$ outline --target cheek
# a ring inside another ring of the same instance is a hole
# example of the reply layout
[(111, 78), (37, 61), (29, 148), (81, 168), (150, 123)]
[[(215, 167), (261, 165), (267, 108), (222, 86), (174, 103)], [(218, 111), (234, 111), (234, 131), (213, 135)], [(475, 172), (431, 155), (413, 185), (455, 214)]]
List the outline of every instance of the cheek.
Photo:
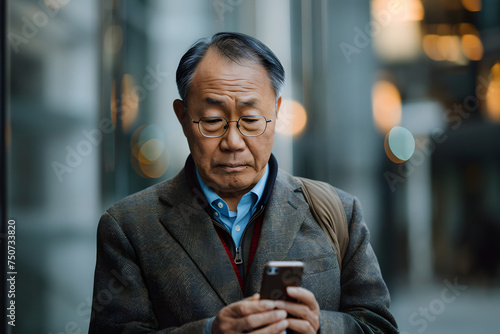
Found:
[(267, 164), (270, 155), (272, 150), (274, 136), (266, 136), (262, 135), (259, 141), (256, 141), (249, 145), (248, 146), (254, 158), (256, 163), (261, 164)]
[(274, 139), (275, 135), (274, 133), (274, 129), (273, 127), (273, 131), (269, 131), (270, 129), (267, 130), (270, 132), (265, 131), (267, 132), (263, 135), (262, 142), (261, 144), (264, 149), (264, 150), (271, 151), (274, 143)]
[(195, 139), (195, 140), (190, 141), (189, 145), (191, 153), (195, 161), (201, 167), (210, 166), (210, 162), (215, 153), (218, 148), (218, 143), (211, 143), (210, 141), (200, 140)]

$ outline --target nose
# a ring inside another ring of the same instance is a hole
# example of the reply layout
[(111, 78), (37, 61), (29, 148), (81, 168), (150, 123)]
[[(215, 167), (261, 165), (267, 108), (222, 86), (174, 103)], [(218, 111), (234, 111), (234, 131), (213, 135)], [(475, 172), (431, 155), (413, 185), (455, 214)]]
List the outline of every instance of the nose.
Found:
[[(237, 121), (229, 121), (227, 126), (228, 126), (227, 132), (222, 138), (220, 145), (221, 150), (226, 151), (240, 151), (245, 149), (246, 144), (244, 140), (243, 136), (237, 127)], [(236, 123), (233, 125), (230, 123)]]

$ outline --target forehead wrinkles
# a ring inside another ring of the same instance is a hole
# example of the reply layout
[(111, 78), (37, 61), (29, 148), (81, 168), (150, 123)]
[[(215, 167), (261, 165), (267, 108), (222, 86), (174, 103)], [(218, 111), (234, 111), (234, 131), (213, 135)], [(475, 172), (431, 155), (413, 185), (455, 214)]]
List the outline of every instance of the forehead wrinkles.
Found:
[(272, 87), (270, 78), (265, 68), (257, 62), (250, 60), (246, 60), (236, 63), (222, 56), (213, 50), (208, 50), (207, 54), (204, 56), (194, 74), (192, 80), (191, 85), (193, 89), (211, 89), (235, 91), (235, 92), (251, 90), (266, 90)]
[(197, 88), (201, 90), (203, 93), (207, 92), (216, 93), (232, 92), (236, 93), (255, 92), (259, 92), (263, 89), (262, 84), (257, 82), (245, 79), (237, 78), (214, 78), (212, 79), (202, 80), (200, 86), (199, 84)]
[[(248, 100), (266, 100), (266, 92), (273, 92), (270, 82), (262, 80), (267, 80), (267, 76), (260, 77), (254, 73), (249, 78), (240, 76), (223, 74), (219, 75), (208, 75), (202, 72), (193, 78), (192, 87), (193, 96), (203, 100), (206, 98), (213, 98), (222, 102), (231, 103), (245, 102)], [(274, 100), (270, 95), (270, 99)]]

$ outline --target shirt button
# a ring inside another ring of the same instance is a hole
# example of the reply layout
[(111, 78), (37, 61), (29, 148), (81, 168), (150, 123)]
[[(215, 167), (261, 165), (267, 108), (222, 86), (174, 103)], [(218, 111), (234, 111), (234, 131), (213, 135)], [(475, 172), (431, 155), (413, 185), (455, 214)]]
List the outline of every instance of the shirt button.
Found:
[(218, 207), (222, 209), (223, 208), (223, 204), (224, 203), (220, 202), (218, 203)]
[(220, 214), (216, 211), (215, 210), (214, 214), (217, 218), (219, 215)]
[(236, 224), (235, 229), (238, 233), (241, 229), (242, 228), (238, 225), (237, 226)]

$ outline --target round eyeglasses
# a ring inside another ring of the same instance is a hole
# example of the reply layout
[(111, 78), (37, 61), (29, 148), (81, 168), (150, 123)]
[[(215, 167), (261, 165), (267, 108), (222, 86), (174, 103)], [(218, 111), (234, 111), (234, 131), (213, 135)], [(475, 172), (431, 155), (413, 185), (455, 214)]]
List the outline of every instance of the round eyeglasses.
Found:
[(273, 119), (268, 119), (264, 116), (258, 115), (241, 116), (237, 121), (228, 121), (223, 117), (203, 117), (198, 121), (196, 121), (186, 112), (191, 119), (193, 123), (198, 124), (198, 129), (203, 136), (209, 138), (215, 138), (222, 137), (227, 131), (231, 122), (235, 122), (239, 131), (243, 136), (250, 137), (254, 137), (262, 135), (266, 131), (267, 125)]

